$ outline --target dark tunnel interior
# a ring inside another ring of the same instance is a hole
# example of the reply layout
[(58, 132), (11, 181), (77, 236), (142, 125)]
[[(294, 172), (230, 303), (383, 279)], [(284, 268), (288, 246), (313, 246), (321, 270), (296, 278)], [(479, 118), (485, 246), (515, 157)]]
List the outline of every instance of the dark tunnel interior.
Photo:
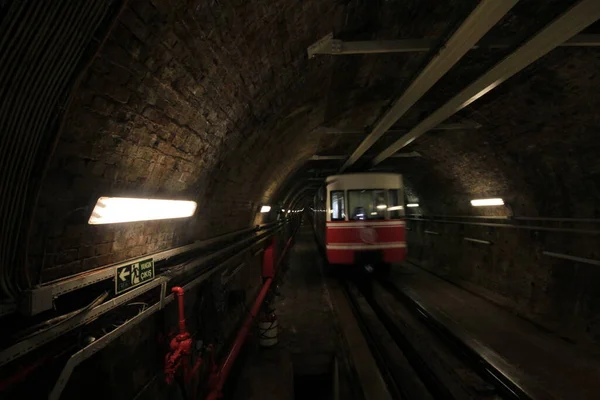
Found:
[[(524, 320), (591, 357), (600, 357), (600, 156), (600, 5), (594, 0), (463, 1), (407, 0), (164, 0), (0, 1), (0, 335), (3, 349), (45, 333), (58, 317), (61, 324), (118, 298), (112, 279), (60, 294), (47, 289), (56, 283), (100, 274), (105, 267), (152, 257), (152, 277), (175, 272), (168, 287), (194, 280), (193, 256), (224, 265), (224, 272), (203, 278), (186, 295), (186, 319), (196, 338), (223, 350), (232, 342), (262, 284), (260, 250), (245, 253), (227, 240), (255, 240), (264, 245), (271, 230), (279, 229), (273, 245), (282, 259), (301, 219), (309, 226), (315, 195), (328, 176), (361, 172), (402, 174), (405, 204), (419, 205), (405, 210), (407, 260)], [(61, 398), (179, 398), (158, 384), (167, 337), (177, 325), (176, 311), (157, 312), (74, 369)], [(86, 337), (101, 338), (102, 326), (118, 326), (148, 307), (164, 282), (155, 279), (151, 290), (117, 313), (101, 316), (45, 341), (42, 349), (0, 359), (0, 377), (26, 370), (18, 381), (0, 380), (8, 398), (30, 391), (22, 386), (46, 368), (42, 392), (54, 385), (68, 357), (82, 348)], [(192, 217), (96, 225), (88, 222), (100, 197), (183, 200), (197, 203)], [(347, 52), (353, 42), (374, 46), (402, 39), (427, 44), (426, 48), (396, 50)], [(498, 79), (460, 103), (460, 96), (501, 63)], [(502, 198), (503, 207), (472, 207), (471, 199)], [(353, 154), (378, 130), (382, 132), (353, 161)], [(575, 15), (561, 26), (552, 23), (571, 12)], [(556, 27), (531, 45), (536, 34)], [(241, 254), (230, 260), (228, 249)], [(461, 28), (468, 31), (457, 43)]]

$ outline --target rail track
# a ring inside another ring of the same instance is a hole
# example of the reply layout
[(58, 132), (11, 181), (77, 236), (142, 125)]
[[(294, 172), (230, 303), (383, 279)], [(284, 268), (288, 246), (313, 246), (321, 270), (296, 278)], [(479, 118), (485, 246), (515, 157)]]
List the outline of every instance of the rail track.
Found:
[(412, 296), (384, 278), (376, 275), (365, 276), (362, 272), (350, 277), (339, 277), (346, 295), (390, 392), (394, 398), (403, 399), (538, 399), (547, 398), (546, 394), (526, 385), (524, 378), (493, 351), (475, 340), (445, 316), (429, 309)]

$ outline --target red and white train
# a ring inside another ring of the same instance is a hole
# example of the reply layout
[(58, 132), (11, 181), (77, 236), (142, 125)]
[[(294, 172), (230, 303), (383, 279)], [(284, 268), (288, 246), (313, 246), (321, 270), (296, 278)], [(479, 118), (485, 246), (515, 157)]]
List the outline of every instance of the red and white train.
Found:
[(326, 178), (325, 186), (321, 187), (314, 198), (314, 228), (320, 245), (325, 248), (329, 264), (385, 266), (403, 261), (406, 256), (406, 245), (403, 183), (401, 174), (385, 173), (357, 173), (331, 176)]

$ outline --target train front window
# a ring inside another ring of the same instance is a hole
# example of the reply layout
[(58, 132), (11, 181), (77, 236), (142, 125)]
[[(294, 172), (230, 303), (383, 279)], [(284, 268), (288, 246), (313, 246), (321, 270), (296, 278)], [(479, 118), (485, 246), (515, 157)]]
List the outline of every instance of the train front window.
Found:
[(330, 211), (331, 215), (331, 220), (344, 220), (345, 218), (344, 191), (331, 191), (331, 207)]
[(399, 198), (400, 198), (398, 189), (390, 189), (388, 192), (389, 203), (388, 204), (388, 210), (390, 219), (398, 219), (402, 218), (405, 214), (403, 205), (400, 204)]
[(388, 206), (386, 196), (386, 191), (379, 189), (374, 189), (370, 190), (352, 190), (348, 191), (350, 216), (351, 220), (383, 219), (385, 219), (386, 211)]

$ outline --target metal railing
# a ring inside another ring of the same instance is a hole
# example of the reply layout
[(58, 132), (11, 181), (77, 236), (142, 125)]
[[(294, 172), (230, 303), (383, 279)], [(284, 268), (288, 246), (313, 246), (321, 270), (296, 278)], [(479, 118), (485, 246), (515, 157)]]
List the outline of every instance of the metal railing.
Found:
[[(122, 294), (114, 297), (90, 309), (84, 309), (79, 313), (58, 323), (26, 337), (13, 345), (0, 352), (0, 367), (75, 329), (96, 319), (102, 315), (119, 307), (139, 296), (160, 286), (161, 290), (157, 309), (161, 309), (172, 300), (171, 296), (166, 296), (167, 283), (172, 279), (193, 273), (198, 276), (183, 287), (187, 289), (197, 285), (228, 265), (233, 261), (250, 252), (254, 252), (256, 246), (267, 240), (282, 229), (292, 218), (283, 220), (257, 228), (242, 230), (197, 243), (158, 253), (160, 257), (168, 255), (166, 258), (201, 248), (202, 246), (215, 245), (223, 241), (244, 233), (254, 233), (252, 237), (244, 238), (216, 251), (177, 264), (169, 268), (164, 268), (162, 272), (153, 279)], [(63, 289), (73, 287), (78, 283), (77, 288), (88, 286), (99, 281), (97, 277), (104, 277), (100, 280), (114, 278), (115, 265), (93, 271), (92, 278), (87, 274), (81, 274), (71, 278), (48, 283), (47, 288), (58, 293), (67, 293)], [(152, 305), (143, 313), (152, 313), (157, 310)], [(145, 255), (144, 260), (155, 255)], [(216, 262), (216, 266), (209, 265)], [(108, 275), (107, 270), (112, 272)]]

